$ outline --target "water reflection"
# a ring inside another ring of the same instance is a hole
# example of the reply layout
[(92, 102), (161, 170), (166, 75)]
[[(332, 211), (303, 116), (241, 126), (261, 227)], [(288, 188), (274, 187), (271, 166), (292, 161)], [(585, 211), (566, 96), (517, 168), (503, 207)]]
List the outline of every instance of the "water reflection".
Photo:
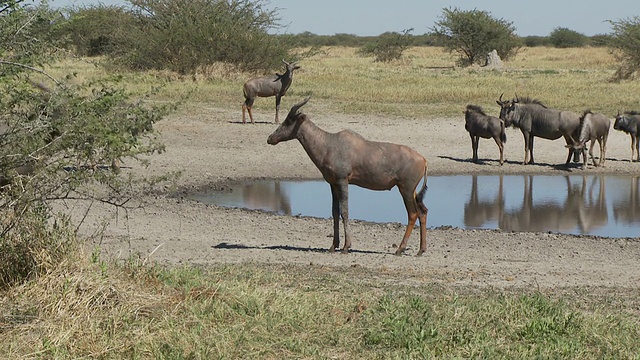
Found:
[[(605, 177), (573, 177), (560, 177), (558, 181), (550, 181), (558, 179), (543, 179), (540, 189), (535, 190), (536, 176), (523, 176), (524, 182), (520, 206), (509, 208), (505, 206), (504, 197), (503, 178), (500, 179), (500, 186), (495, 203), (478, 203), (483, 206), (477, 207), (474, 201), (470, 201), (465, 208), (465, 214), (469, 213), (473, 214), (479, 211), (492, 215), (484, 218), (485, 222), (498, 219), (498, 228), (504, 230), (527, 231), (546, 231), (568, 233), (589, 234), (600, 228), (604, 227), (608, 222), (608, 212), (605, 197)], [(483, 221), (481, 214), (475, 214), (476, 218), (473, 224), (468, 224), (465, 217), (465, 226), (480, 226), (479, 222)], [(474, 178), (472, 189), (472, 199), (477, 196), (477, 178)], [(534, 198), (534, 193), (541, 194)]]
[(291, 215), (292, 211), (291, 204), (286, 192), (282, 189), (280, 181), (277, 180), (272, 182), (259, 182), (242, 185), (242, 186), (239, 192), (242, 196), (243, 202), (248, 208), (255, 209), (260, 209), (268, 211), (273, 211), (284, 214)]
[[(428, 227), (451, 226), (469, 229), (477, 228), (522, 231), (545, 231), (576, 234), (585, 234), (615, 237), (636, 237), (640, 232), (640, 176), (528, 176), (516, 175), (494, 176), (429, 176), (425, 204), (429, 208)], [(262, 180), (238, 185), (229, 192), (191, 195), (194, 200), (226, 206), (265, 210), (290, 215), (300, 215), (331, 218), (331, 198), (329, 186), (323, 181), (284, 181)], [(406, 212), (397, 189), (390, 191), (372, 191), (350, 185), (350, 218), (378, 222), (397, 222), (406, 223)]]

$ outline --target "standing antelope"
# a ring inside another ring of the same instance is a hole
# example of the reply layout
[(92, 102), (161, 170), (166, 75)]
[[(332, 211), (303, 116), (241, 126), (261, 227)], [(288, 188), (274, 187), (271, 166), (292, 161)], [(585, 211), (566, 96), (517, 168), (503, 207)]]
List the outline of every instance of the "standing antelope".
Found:
[[(285, 120), (267, 139), (267, 143), (273, 145), (293, 139), (298, 139), (312, 161), (320, 171), (330, 186), (332, 195), (333, 243), (329, 251), (333, 252), (339, 248), (339, 218), (342, 217), (345, 236), (345, 241), (342, 252), (346, 254), (351, 246), (351, 237), (348, 225), (348, 185), (352, 184), (372, 190), (389, 190), (397, 186), (402, 197), (408, 214), (408, 222), (404, 236), (395, 254), (399, 255), (403, 253), (417, 219), (420, 223), (420, 248), (417, 255), (422, 255), (426, 249), (426, 222), (428, 210), (422, 202), (427, 188), (427, 161), (423, 156), (407, 146), (383, 142), (370, 141), (355, 132), (344, 130), (337, 133), (328, 133), (317, 126), (305, 115), (298, 110), (309, 101), (308, 97), (292, 107)], [(424, 182), (421, 189), (416, 193), (416, 189), (422, 178)]]
[(251, 110), (256, 97), (266, 97), (275, 96), (276, 106), (275, 124), (279, 123), (278, 115), (281, 99), (286, 93), (292, 82), (294, 70), (301, 68), (295, 62), (289, 63), (283, 59), (282, 61), (285, 65), (286, 71), (282, 74), (276, 74), (268, 76), (253, 78), (244, 83), (243, 90), (245, 101), (242, 107), (243, 113), (243, 124), (246, 123), (245, 111), (247, 111), (252, 124), (254, 122)]

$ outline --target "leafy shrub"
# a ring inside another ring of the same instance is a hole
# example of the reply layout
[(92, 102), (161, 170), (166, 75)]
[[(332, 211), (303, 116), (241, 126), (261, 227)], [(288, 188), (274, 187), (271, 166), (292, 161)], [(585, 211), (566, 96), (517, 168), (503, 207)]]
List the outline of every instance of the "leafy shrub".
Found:
[(382, 62), (388, 62), (400, 59), (403, 53), (412, 43), (412, 38), (410, 34), (413, 29), (402, 30), (402, 33), (392, 32), (388, 32), (381, 34), (378, 38), (373, 41), (368, 43), (359, 49), (358, 53), (362, 55), (374, 55), (375, 61)]
[(183, 1), (177, 0), (130, 0), (131, 8), (96, 6), (87, 7), (71, 10), (69, 22), (59, 25), (60, 33), (67, 34), (81, 55), (108, 54), (116, 63), (133, 70), (164, 69), (184, 74), (192, 74), (205, 66), (220, 62), (231, 64), (248, 71), (277, 68), (283, 58), (291, 59), (294, 44), (290, 36), (272, 36), (266, 31), (279, 28), (275, 10), (266, 10), (263, 0), (234, 0), (230, 1), (204, 0)]
[(554, 29), (549, 36), (549, 40), (552, 45), (557, 48), (583, 47), (583, 46), (587, 45), (588, 39), (586, 36), (576, 31), (567, 28), (559, 27)]

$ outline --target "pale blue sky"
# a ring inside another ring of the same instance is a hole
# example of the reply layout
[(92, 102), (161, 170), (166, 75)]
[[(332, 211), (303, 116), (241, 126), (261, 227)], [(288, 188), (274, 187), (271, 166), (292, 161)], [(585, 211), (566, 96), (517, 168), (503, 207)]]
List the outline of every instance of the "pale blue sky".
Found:
[[(471, 10), (476, 9), (489, 12), (493, 17), (512, 22), (518, 35), (523, 36), (533, 35), (548, 36), (556, 27), (565, 27), (588, 36), (610, 33), (611, 28), (607, 20), (615, 21), (640, 15), (640, 0), (586, 0), (582, 1), (550, 0), (519, 1), (505, 0), (470, 1), (458, 0), (392, 0), (271, 0), (266, 7), (270, 9), (278, 8), (282, 24), (288, 26), (278, 31), (295, 34), (306, 31), (321, 35), (332, 35), (338, 33), (352, 34), (361, 36), (378, 35), (387, 31), (399, 32), (405, 29), (414, 28), (413, 35), (428, 33), (442, 14), (442, 9), (455, 7), (462, 10)], [(53, 6), (79, 5), (88, 4), (123, 5), (128, 4), (123, 0), (50, 0), (49, 4)]]

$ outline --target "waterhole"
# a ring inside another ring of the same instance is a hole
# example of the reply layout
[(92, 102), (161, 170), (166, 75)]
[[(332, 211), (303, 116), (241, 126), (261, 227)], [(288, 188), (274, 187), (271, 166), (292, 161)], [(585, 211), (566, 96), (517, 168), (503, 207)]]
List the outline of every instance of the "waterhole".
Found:
[[(469, 229), (500, 229), (508, 231), (537, 231), (617, 237), (637, 237), (640, 232), (640, 176), (572, 176), (486, 175), (458, 175), (454, 176), (428, 176), (428, 188), (424, 202), (429, 210), (427, 224), (429, 228), (447, 226)], [(268, 211), (286, 215), (331, 218), (331, 194), (329, 185), (322, 180), (312, 181), (257, 180), (238, 184), (224, 191), (188, 195), (193, 200), (228, 207), (234, 207)], [(406, 224), (407, 218), (403, 203), (397, 188), (387, 191), (373, 191), (349, 185), (349, 218), (375, 222), (398, 222)]]

